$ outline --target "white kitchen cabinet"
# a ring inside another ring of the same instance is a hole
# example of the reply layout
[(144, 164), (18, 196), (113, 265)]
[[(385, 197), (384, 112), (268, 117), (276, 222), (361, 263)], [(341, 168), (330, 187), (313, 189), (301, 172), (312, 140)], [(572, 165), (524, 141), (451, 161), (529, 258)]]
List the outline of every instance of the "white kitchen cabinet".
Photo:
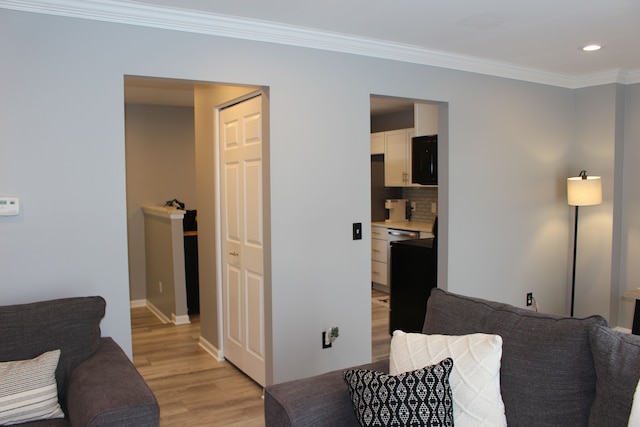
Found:
[(415, 136), (433, 135), (438, 134), (438, 105), (436, 104), (419, 102), (414, 104), (414, 122)]
[(386, 288), (388, 285), (388, 275), (387, 252), (387, 229), (384, 227), (371, 226), (371, 231), (372, 242), (371, 249), (371, 281), (375, 284), (381, 285)]
[(385, 157), (384, 161), (385, 179), (385, 187), (403, 187), (412, 186), (411, 181), (411, 139), (414, 135), (414, 128), (402, 129), (384, 132), (385, 142)]
[(371, 155), (378, 154), (384, 154), (385, 146), (385, 132), (378, 132), (376, 133), (372, 133), (370, 138), (371, 150)]

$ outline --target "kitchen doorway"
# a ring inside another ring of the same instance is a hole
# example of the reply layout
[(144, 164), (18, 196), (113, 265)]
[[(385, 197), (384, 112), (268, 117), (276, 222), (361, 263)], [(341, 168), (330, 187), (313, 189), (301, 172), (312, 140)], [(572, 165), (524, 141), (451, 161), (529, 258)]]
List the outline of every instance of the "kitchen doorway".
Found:
[[(448, 104), (444, 102), (377, 95), (370, 95), (371, 167), (371, 212), (372, 234), (371, 280), (372, 286), (372, 319), (379, 315), (379, 309), (374, 302), (391, 299), (391, 260), (387, 232), (394, 224), (404, 230), (416, 231), (419, 238), (429, 237), (437, 217), (438, 229), (438, 275), (437, 282), (439, 287), (446, 289), (447, 272), (446, 245), (448, 170)], [(412, 172), (413, 163), (412, 152), (413, 138), (437, 135), (436, 174), (438, 180), (436, 185), (418, 184)], [(375, 341), (380, 341), (379, 337), (371, 344), (375, 356)], [(395, 217), (396, 211), (400, 212), (400, 218)], [(380, 332), (373, 330), (374, 337)], [(402, 204), (401, 209), (394, 208)]]

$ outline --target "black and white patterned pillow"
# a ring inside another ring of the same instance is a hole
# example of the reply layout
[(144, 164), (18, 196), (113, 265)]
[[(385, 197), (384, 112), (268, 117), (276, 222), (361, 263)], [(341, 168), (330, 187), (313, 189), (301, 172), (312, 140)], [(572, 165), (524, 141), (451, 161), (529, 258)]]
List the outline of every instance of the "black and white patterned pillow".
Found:
[(362, 369), (353, 369), (344, 371), (344, 379), (348, 386), (354, 410), (359, 421), (362, 426), (428, 426), (434, 427), (447, 426), (453, 426), (453, 411), (452, 394), (449, 382), (449, 376), (453, 367), (453, 362), (452, 358), (447, 358), (436, 364), (413, 371), (393, 376), (380, 372)]

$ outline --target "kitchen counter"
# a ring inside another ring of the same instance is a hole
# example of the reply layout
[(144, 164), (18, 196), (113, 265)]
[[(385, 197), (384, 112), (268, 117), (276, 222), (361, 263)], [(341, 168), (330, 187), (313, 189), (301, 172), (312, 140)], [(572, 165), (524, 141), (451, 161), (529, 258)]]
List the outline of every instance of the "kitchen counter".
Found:
[(394, 222), (376, 221), (378, 222), (372, 222), (371, 226), (375, 226), (389, 228), (402, 230), (424, 232), (431, 233), (433, 225), (432, 223), (412, 221)]

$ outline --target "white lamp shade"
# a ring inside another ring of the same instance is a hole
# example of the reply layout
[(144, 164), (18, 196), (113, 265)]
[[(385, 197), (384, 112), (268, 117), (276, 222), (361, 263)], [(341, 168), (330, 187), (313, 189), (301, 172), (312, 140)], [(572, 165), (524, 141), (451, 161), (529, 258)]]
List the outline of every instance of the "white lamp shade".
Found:
[(602, 182), (600, 176), (589, 176), (585, 179), (579, 176), (577, 177), (571, 177), (567, 179), (567, 190), (568, 204), (574, 206), (584, 206), (597, 205), (602, 203)]

